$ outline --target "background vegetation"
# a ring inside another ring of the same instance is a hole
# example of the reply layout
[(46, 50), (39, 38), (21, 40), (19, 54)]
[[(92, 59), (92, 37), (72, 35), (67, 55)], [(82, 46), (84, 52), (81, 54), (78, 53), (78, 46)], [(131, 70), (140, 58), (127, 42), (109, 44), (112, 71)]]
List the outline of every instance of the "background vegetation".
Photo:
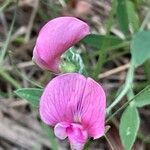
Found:
[[(32, 53), (36, 38), (41, 27), (48, 21), (53, 18), (60, 16), (75, 16), (85, 21), (90, 25), (92, 34), (84, 39), (76, 46), (82, 57), (86, 68), (90, 76), (102, 84), (107, 94), (107, 106), (108, 104), (106, 123), (107, 127), (111, 126), (105, 137), (95, 141), (90, 140), (84, 149), (111, 149), (120, 150), (127, 149), (142, 150), (148, 150), (150, 146), (150, 130), (149, 126), (150, 122), (150, 113), (148, 104), (150, 104), (150, 33), (150, 0), (60, 0), (0, 0), (0, 149), (8, 150), (17, 149), (29, 150), (34, 149), (40, 150), (55, 149), (67, 149), (69, 146), (66, 141), (58, 141), (53, 135), (51, 129), (41, 123), (39, 118), (36, 100), (40, 97), (42, 90), (36, 88), (43, 88), (49, 79), (56, 76), (48, 72), (44, 72), (40, 69), (31, 61), (32, 57)], [(19, 91), (17, 94), (31, 102), (34, 106), (25, 100), (18, 98), (14, 92), (12, 92), (20, 88), (35, 88), (25, 92)]]

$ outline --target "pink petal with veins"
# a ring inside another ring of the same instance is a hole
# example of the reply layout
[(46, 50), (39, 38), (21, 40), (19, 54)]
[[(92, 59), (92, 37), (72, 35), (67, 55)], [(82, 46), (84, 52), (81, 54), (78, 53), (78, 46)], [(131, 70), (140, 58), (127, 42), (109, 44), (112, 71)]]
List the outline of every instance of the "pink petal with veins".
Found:
[(83, 127), (82, 125), (78, 124), (72, 123), (70, 127), (67, 128), (67, 132), (70, 143), (72, 150), (82, 150), (84, 146), (87, 141), (88, 137), (88, 133), (87, 132)]
[(96, 82), (90, 78), (85, 78), (84, 76), (77, 73), (68, 73), (56, 77), (56, 78), (52, 79), (46, 87), (42, 95), (40, 102), (40, 115), (42, 120), (47, 124), (54, 127), (55, 125), (54, 131), (56, 136), (61, 139), (68, 137), (72, 147), (76, 145), (78, 150), (82, 149), (87, 140), (88, 136), (96, 139), (104, 135), (106, 101), (105, 93), (102, 87)]
[(64, 140), (67, 136), (69, 138), (70, 144), (72, 149), (75, 150), (73, 149), (78, 150), (82, 150), (84, 146), (87, 141), (88, 137), (88, 133), (87, 132), (82, 126), (83, 125), (72, 123), (70, 124), (66, 122), (62, 122), (57, 124), (56, 125), (54, 128), (54, 132), (56, 136), (57, 137), (62, 140), (63, 138)]
[(45, 25), (44, 25), (39, 33), (36, 43), (33, 53), (33, 61), (38, 64), (41, 68), (50, 70), (51, 71), (58, 73), (59, 72), (59, 68), (60, 58), (63, 53), (78, 42), (87, 35), (89, 34), (89, 26), (84, 22), (74, 17), (59, 17), (50, 21)]
[(54, 126), (58, 123), (62, 122), (66, 122), (70, 123), (74, 122), (74, 114), (75, 114), (77, 110), (78, 104), (82, 98), (82, 96), (84, 92), (84, 88), (86, 83), (86, 79), (85, 77), (81, 75), (76, 73), (71, 73), (73, 74), (67, 73), (69, 74), (64, 74), (56, 77), (50, 81), (48, 85), (46, 87), (42, 95), (40, 102), (40, 114), (41, 118), (45, 123), (49, 125)]
[(96, 82), (92, 79), (91, 78), (87, 78), (86, 84), (82, 100), (80, 106), (79, 110), (81, 117), (81, 123), (88, 132), (89, 136), (94, 138), (95, 140), (103, 135), (104, 135), (105, 127), (105, 116), (106, 102), (106, 98), (105, 93), (102, 87)]

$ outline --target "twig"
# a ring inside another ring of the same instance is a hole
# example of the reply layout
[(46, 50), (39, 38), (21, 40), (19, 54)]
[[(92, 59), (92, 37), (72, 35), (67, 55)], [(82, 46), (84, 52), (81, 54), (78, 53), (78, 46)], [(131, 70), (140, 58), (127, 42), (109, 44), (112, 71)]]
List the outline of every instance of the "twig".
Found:
[(112, 30), (112, 34), (113, 33), (122, 39), (125, 39), (125, 37), (123, 33), (116, 28), (112, 28), (111, 32)]
[(36, 2), (34, 5), (34, 7), (31, 15), (27, 29), (26, 35), (25, 38), (25, 42), (28, 42), (30, 38), (31, 32), (33, 25), (34, 20), (38, 9), (39, 4), (39, 0), (34, 1)]
[(105, 134), (104, 136), (109, 145), (111, 149), (111, 150), (115, 150), (112, 144), (109, 139)]
[(0, 13), (0, 19), (2, 23), (4, 30), (5, 36), (7, 36), (8, 32), (8, 28), (6, 19), (4, 13)]
[[(21, 63), (20, 63), (17, 65), (15, 66), (20, 69), (29, 67), (34, 66), (34, 65), (33, 61), (29, 61)], [(10, 71), (14, 69), (14, 67), (12, 66), (5, 66), (5, 69)]]
[(59, 0), (59, 1), (62, 6), (62, 7), (66, 7), (66, 4), (64, 0)]
[(27, 30), (27, 27), (23, 26), (22, 26), (18, 29), (17, 30), (14, 34), (13, 34), (11, 38), (11, 42), (15, 40), (17, 40), (15, 39), (21, 35), (25, 34)]
[(2, 68), (0, 68), (0, 76), (2, 77), (10, 83), (16, 88), (20, 88), (21, 87), (19, 82), (18, 82), (15, 80), (14, 79), (11, 75), (7, 73), (7, 71)]
[(107, 71), (101, 74), (99, 74), (98, 78), (101, 79), (109, 76), (120, 72), (125, 70), (129, 68), (130, 64), (129, 63), (124, 65), (123, 65), (114, 69)]
[(29, 102), (25, 100), (19, 100), (21, 101), (16, 100), (18, 101), (14, 101), (8, 106), (13, 107), (24, 106), (28, 104), (29, 104)]
[(0, 13), (9, 5), (10, 1), (11, 0), (8, 0), (4, 2), (0, 8)]

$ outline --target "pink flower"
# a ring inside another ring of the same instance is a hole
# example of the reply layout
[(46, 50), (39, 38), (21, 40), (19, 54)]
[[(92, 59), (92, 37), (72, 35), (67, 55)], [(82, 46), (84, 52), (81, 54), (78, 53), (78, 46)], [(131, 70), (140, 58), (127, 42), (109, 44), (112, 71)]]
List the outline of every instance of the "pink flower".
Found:
[(54, 132), (56, 136), (60, 139), (64, 139), (68, 137), (71, 145), (72, 149), (81, 150), (87, 141), (88, 137), (92, 137), (95, 139), (99, 138), (104, 135), (105, 119), (106, 100), (105, 93), (103, 89), (99, 84), (89, 77), (85, 78), (84, 76), (77, 73), (69, 73), (58, 76), (51, 80), (45, 89), (41, 98), (40, 103), (40, 115), (43, 122), (50, 126), (54, 127)]
[(78, 42), (87, 35), (89, 34), (89, 26), (84, 22), (74, 17), (59, 17), (50, 21), (45, 25), (44, 25), (39, 34), (37, 39), (36, 44), (34, 48), (33, 55), (33, 61), (39, 65), (42, 69), (45, 69), (58, 73), (59, 71), (60, 58), (63, 53), (71, 47)]

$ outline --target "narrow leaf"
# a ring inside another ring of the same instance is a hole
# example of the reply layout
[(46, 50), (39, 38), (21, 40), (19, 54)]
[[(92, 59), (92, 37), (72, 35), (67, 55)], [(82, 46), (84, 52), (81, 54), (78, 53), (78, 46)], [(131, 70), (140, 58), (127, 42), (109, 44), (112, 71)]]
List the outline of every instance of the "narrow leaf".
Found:
[(139, 28), (139, 20), (138, 15), (136, 11), (135, 6), (133, 2), (134, 1), (128, 0), (118, 0), (117, 12), (117, 16), (119, 24), (119, 25), (121, 29), (125, 36), (126, 34), (126, 37), (129, 33), (129, 29), (131, 29), (133, 33), (137, 32)]
[(101, 50), (101, 46), (104, 41), (106, 41), (107, 45), (107, 48), (109, 48), (109, 47), (117, 45), (123, 42), (123, 40), (114, 36), (108, 35), (101, 35), (95, 34), (91, 34), (87, 36), (81, 41), (84, 43), (89, 46), (90, 46), (99, 50), (100, 48)]
[(119, 25), (121, 29), (124, 34), (124, 35), (128, 35), (129, 31), (128, 30), (128, 23), (129, 25), (128, 20), (128, 16), (127, 11), (126, 0), (118, 0), (117, 3), (118, 1), (117, 10), (117, 17)]
[(150, 59), (150, 31), (144, 31), (137, 33), (133, 38), (131, 42), (131, 49), (132, 59), (133, 63), (136, 67), (142, 65), (149, 57)]
[(38, 107), (39, 105), (39, 100), (43, 92), (43, 89), (37, 88), (23, 88), (16, 90), (15, 93), (16, 94), (20, 97), (26, 100), (32, 104), (34, 106)]
[(120, 126), (119, 127), (119, 131), (122, 143), (125, 149), (126, 150), (130, 150), (132, 147), (135, 141), (139, 127), (140, 123), (139, 115), (137, 110), (136, 107), (129, 105), (124, 112), (121, 118)]
[(133, 2), (134, 1), (128, 0), (126, 2), (127, 7), (126, 5), (127, 9), (127, 10), (129, 25), (128, 26), (132, 28), (130, 29), (134, 32), (137, 32), (139, 28), (139, 20), (138, 15), (135, 9), (135, 6)]

